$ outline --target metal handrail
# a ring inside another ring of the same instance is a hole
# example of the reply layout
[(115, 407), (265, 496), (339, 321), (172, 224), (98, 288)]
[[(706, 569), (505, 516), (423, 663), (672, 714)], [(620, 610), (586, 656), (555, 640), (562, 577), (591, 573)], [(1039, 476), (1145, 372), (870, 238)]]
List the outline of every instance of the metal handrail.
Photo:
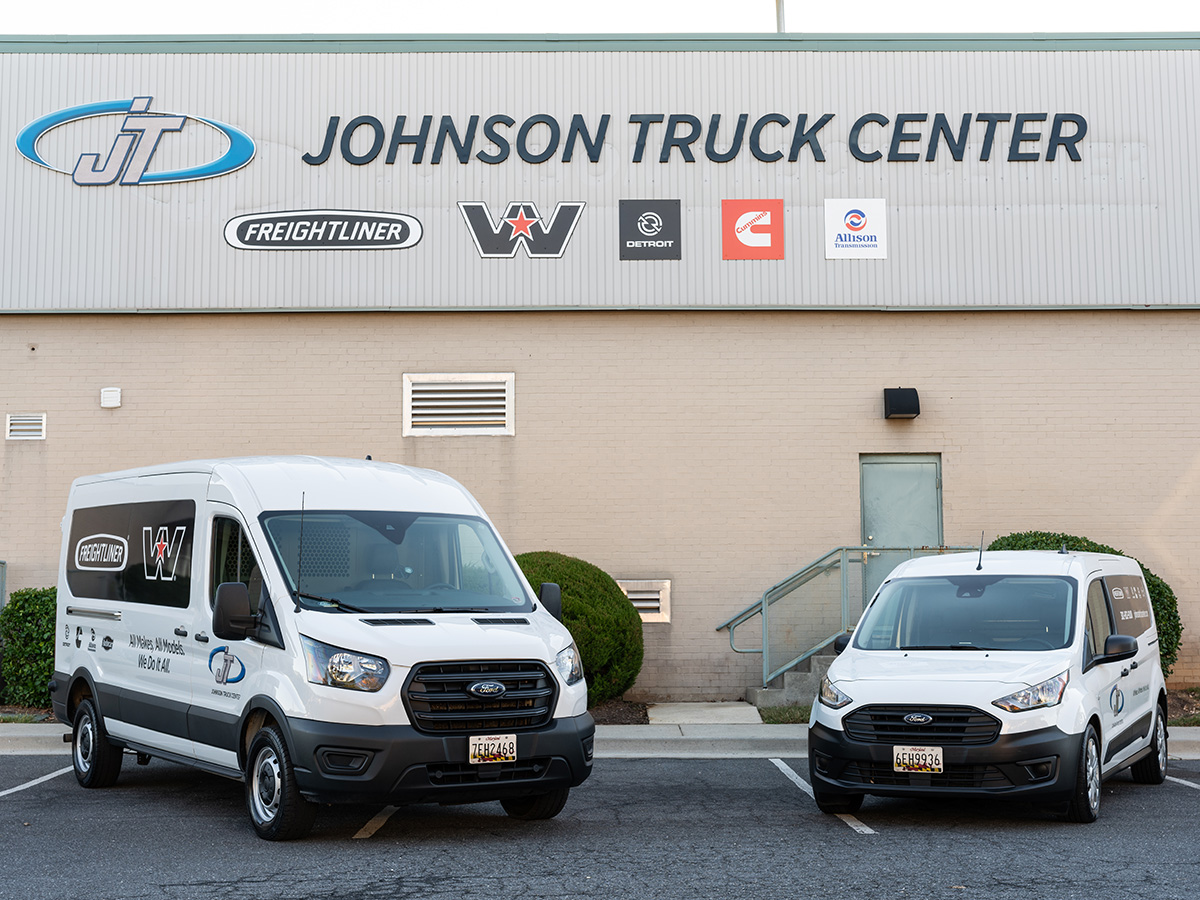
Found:
[[(884, 553), (906, 553), (909, 560), (919, 555), (938, 555), (950, 552), (974, 551), (977, 547), (965, 546), (881, 547), (864, 545), (839, 547), (830, 551), (786, 578), (765, 590), (758, 600), (716, 627), (717, 631), (728, 629), (731, 649), (738, 653), (758, 653), (763, 655), (763, 686), (831, 644), (839, 634), (851, 629), (857, 621), (857, 614), (851, 619), (847, 571), (850, 564), (865, 565), (869, 558)], [(841, 629), (781, 665), (772, 670), (769, 649), (769, 607), (816, 578), (835, 569), (841, 569)], [(735, 630), (757, 615), (762, 617), (762, 645), (757, 648), (738, 647), (735, 642)]]

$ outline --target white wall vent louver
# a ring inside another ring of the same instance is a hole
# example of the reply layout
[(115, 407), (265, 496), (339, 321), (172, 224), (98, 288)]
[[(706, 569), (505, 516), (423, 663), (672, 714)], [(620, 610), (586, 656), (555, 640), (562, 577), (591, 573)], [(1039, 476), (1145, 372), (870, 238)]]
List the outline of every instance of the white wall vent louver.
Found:
[(630, 580), (616, 579), (617, 583), (622, 589), (640, 615), (643, 622), (670, 622), (670, 598), (671, 584), (670, 580)]
[(46, 427), (47, 415), (43, 414), (10, 414), (6, 416), (6, 440), (44, 440), (46, 436)]
[(454, 374), (440, 373), (436, 374), (404, 374), (402, 436), (441, 435), (510, 435), (515, 434), (514, 373), (476, 373)]

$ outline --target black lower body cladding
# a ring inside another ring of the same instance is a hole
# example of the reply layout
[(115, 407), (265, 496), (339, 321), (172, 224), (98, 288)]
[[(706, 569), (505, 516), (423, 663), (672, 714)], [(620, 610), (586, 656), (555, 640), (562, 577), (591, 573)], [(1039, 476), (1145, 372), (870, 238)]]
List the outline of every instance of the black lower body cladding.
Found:
[(408, 725), (381, 726), (351, 725), (295, 719), (286, 721), (297, 784), (306, 798), (319, 802), (466, 803), (541, 795), (558, 788), (579, 786), (591, 773), (595, 725), (589, 712), (574, 718), (556, 719), (537, 731), (517, 732), (517, 762), (474, 764), (468, 762), (468, 735), (427, 735)]
[(985, 745), (943, 745), (943, 773), (935, 774), (893, 772), (893, 744), (856, 741), (819, 723), (810, 727), (809, 742), (814, 788), (828, 795), (914, 796), (919, 795), (1013, 797), (1018, 799), (1052, 803), (1068, 800), (1074, 787), (1080, 748), (1080, 736), (1067, 734), (1055, 727), (1013, 734), (1002, 734)]

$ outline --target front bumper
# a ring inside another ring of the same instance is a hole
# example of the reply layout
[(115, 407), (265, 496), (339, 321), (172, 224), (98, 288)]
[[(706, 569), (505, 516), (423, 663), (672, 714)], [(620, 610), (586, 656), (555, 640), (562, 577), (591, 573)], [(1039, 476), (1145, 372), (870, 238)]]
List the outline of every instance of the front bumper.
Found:
[(1067, 734), (1056, 727), (1000, 735), (986, 745), (943, 745), (943, 772), (938, 774), (893, 772), (892, 743), (869, 743), (850, 739), (844, 732), (816, 722), (809, 729), (810, 772), (814, 790), (829, 795), (866, 794), (895, 797), (921, 795), (1010, 797), (1050, 802), (1068, 801), (1075, 786), (1082, 740), (1080, 736)]
[(303, 796), (318, 802), (466, 803), (536, 795), (582, 783), (591, 774), (595, 725), (589, 712), (574, 718), (556, 719), (540, 730), (517, 734), (517, 762), (477, 765), (468, 762), (468, 736), (423, 734), (410, 725), (382, 726), (351, 725), (296, 719), (286, 721), (296, 780)]

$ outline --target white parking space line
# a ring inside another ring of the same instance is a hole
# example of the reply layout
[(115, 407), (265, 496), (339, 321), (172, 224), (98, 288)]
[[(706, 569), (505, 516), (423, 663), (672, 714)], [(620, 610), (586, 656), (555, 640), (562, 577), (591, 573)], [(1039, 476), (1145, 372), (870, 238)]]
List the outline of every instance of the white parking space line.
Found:
[(354, 835), (352, 839), (362, 839), (371, 837), (378, 829), (384, 825), (393, 814), (397, 811), (398, 807), (394, 806), (387, 806), (375, 816)]
[(50, 780), (72, 771), (72, 767), (65, 767), (42, 777), (12, 788), (0, 791), (0, 797), (15, 793), (32, 787)]
[(1189, 781), (1168, 775), (1166, 776), (1166, 780), (1187, 786), (1200, 791), (1200, 784)]
[[(811, 798), (815, 799), (811, 786), (803, 779), (781, 759), (773, 758), (769, 760), (792, 782)], [(838, 818), (859, 834), (877, 834), (875, 830), (866, 825), (852, 815), (846, 814), (836, 814)]]

